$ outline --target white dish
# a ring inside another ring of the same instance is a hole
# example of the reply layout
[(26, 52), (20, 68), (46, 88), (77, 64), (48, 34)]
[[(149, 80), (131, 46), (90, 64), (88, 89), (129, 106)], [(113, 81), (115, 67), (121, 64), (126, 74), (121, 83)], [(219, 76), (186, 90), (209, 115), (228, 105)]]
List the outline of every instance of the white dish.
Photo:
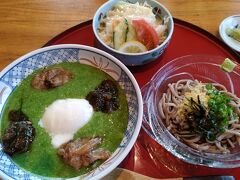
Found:
[(235, 15), (228, 17), (222, 21), (219, 27), (219, 33), (223, 41), (229, 46), (236, 51), (240, 52), (240, 42), (236, 40), (235, 40), (227, 35), (226, 30), (228, 28), (233, 28), (237, 26), (238, 25), (240, 25), (240, 15)]

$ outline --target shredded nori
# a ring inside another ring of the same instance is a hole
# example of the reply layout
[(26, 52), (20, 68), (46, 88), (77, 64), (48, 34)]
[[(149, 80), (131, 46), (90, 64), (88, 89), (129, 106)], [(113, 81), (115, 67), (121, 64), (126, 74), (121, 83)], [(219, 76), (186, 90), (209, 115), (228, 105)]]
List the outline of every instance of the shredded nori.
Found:
[(207, 140), (212, 141), (216, 140), (217, 135), (223, 133), (228, 127), (228, 121), (235, 118), (236, 114), (234, 113), (233, 109), (229, 104), (231, 98), (227, 95), (223, 93), (218, 90), (211, 84), (207, 84), (205, 88), (209, 91), (207, 93), (210, 97), (208, 101), (208, 107), (205, 107), (200, 100), (199, 96), (196, 98), (198, 98), (197, 102), (193, 100), (193, 98), (189, 99), (191, 111), (186, 114), (186, 118), (190, 125), (190, 129), (194, 132), (201, 135), (204, 138), (209, 139)]

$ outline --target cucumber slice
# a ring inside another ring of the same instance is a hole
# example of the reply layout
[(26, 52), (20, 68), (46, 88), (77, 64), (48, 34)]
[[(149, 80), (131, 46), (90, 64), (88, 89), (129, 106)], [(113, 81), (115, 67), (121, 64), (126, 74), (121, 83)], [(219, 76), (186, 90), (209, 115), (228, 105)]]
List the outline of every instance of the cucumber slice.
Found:
[(127, 21), (126, 19), (122, 21), (114, 28), (113, 35), (113, 42), (114, 48), (118, 50), (122, 44), (126, 42), (126, 35), (128, 30), (128, 26)]
[(128, 23), (128, 28), (127, 37), (126, 41), (133, 41), (137, 40), (135, 28), (133, 27), (131, 23)]

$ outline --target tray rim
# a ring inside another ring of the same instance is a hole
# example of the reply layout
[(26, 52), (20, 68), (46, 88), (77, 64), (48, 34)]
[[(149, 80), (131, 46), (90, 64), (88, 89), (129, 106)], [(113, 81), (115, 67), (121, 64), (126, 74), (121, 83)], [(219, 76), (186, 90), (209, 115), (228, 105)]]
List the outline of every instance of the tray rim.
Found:
[[(174, 25), (176, 22), (176, 24), (184, 26), (199, 33), (204, 35), (226, 50), (229, 53), (239, 62), (240, 56), (237, 52), (232, 49), (226, 44), (222, 41), (216, 36), (204, 29), (198, 26), (191, 23), (177, 18), (173, 18), (174, 22)], [(54, 43), (61, 38), (74, 31), (92, 24), (93, 19), (89, 19), (91, 20), (88, 20), (81, 22), (78, 24), (67, 29), (60, 33), (55, 36), (42, 46), (43, 47), (50, 46)]]
[[(240, 54), (239, 54), (235, 51), (232, 49), (219, 38), (206, 30), (198, 26), (191, 23), (177, 18), (173, 18), (174, 22), (174, 24), (176, 24), (183, 27), (193, 31), (194, 32), (201, 34), (205, 37), (202, 37), (212, 41), (213, 41), (212, 44), (215, 44), (220, 46), (220, 52), (225, 52), (232, 56), (236, 62), (240, 63)], [(92, 19), (88, 19), (90, 20), (83, 21), (69, 28), (58, 34), (51, 39), (42, 46), (42, 47), (54, 45), (59, 39), (63, 38), (73, 32), (82, 28), (86, 28), (84, 27), (89, 26), (92, 24)], [(229, 173), (227, 168), (225, 173), (229, 174)], [(232, 174), (231, 172), (230, 175), (235, 176), (233, 177), (237, 177), (239, 176), (233, 175)], [(129, 167), (128, 167), (124, 167), (122, 168), (129, 169)], [(144, 173), (140, 172), (142, 173), (140, 174), (146, 174)], [(145, 132), (143, 133), (147, 132), (142, 129)], [(164, 62), (163, 66), (165, 64)], [(141, 85), (140, 88), (142, 88)]]

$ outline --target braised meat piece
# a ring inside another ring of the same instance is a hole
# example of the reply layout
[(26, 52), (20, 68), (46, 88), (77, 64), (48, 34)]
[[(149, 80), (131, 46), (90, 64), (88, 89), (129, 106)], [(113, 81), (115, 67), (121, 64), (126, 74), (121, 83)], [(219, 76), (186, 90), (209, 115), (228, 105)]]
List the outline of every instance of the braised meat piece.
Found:
[(57, 68), (46, 69), (44, 70), (40, 73), (36, 75), (33, 79), (31, 83), (32, 87), (33, 87), (36, 89), (49, 89), (64, 85), (66, 83), (72, 78), (72, 73), (71, 73), (67, 71), (62, 68), (56, 67)]
[(19, 109), (20, 110), (11, 110), (8, 115), (8, 119), (13, 122), (22, 121), (28, 121), (28, 117)]
[(112, 81), (110, 80), (105, 80), (93, 91), (92, 91), (88, 94), (86, 98), (93, 107), (95, 111), (101, 111), (107, 113), (109, 113), (118, 109), (119, 107), (119, 98), (117, 85)]
[(14, 154), (26, 152), (29, 149), (32, 142), (35, 136), (35, 129), (30, 121), (19, 121), (17, 122), (13, 122), (6, 130), (2, 138), (3, 151), (11, 156)]
[(69, 142), (62, 145), (58, 150), (58, 154), (63, 160), (66, 164), (68, 164), (77, 170), (83, 167), (89, 166), (91, 164), (97, 160), (105, 160), (109, 158), (111, 154), (110, 152), (101, 148), (97, 148), (97, 147), (101, 142), (101, 138), (97, 137), (93, 138), (80, 138), (73, 141), (69, 141)]

